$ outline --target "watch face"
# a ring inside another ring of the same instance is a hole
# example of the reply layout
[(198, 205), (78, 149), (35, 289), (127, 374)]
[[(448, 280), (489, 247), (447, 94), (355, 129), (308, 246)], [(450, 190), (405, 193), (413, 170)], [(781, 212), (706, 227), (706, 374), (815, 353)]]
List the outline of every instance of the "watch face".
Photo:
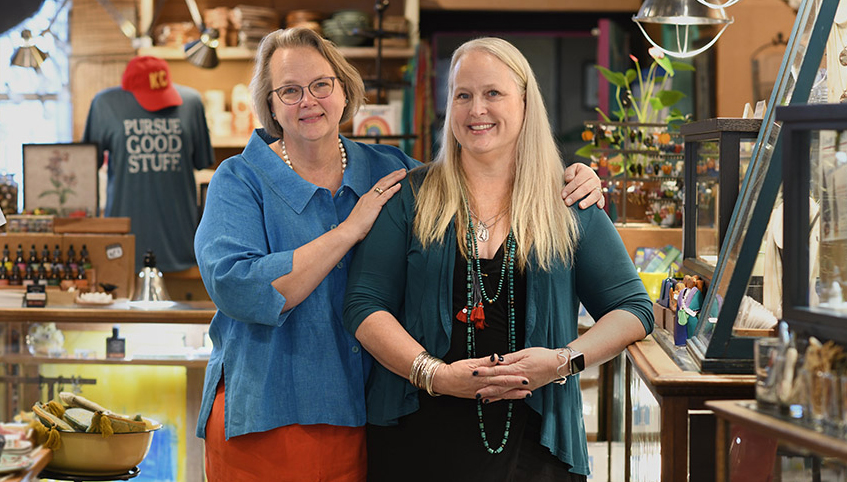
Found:
[(571, 355), (571, 374), (575, 374), (580, 372), (584, 370), (585, 366), (584, 355), (581, 353), (576, 352)]

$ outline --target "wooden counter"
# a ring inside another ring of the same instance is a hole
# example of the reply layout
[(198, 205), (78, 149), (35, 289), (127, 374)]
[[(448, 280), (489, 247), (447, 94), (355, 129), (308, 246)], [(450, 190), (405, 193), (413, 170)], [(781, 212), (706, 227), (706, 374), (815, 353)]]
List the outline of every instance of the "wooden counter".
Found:
[(803, 449), (813, 454), (817, 457), (833, 457), (847, 462), (847, 440), (817, 431), (798, 422), (792, 421), (757, 410), (755, 400), (736, 401), (732, 400), (706, 402), (706, 406), (713, 411), (722, 424), (718, 426), (718, 436), (716, 442), (717, 451), (725, 456), (719, 457), (717, 465), (718, 475), (715, 480), (721, 481), (726, 480), (728, 465), (726, 457), (729, 453), (729, 444), (726, 439), (730, 433), (728, 424), (740, 425), (751, 429), (765, 436), (776, 440), (781, 444)]
[[(638, 376), (660, 405), (661, 481), (674, 482), (682, 480), (712, 480), (709, 473), (713, 470), (714, 455), (708, 454), (703, 461), (694, 454), (689, 468), (689, 428), (692, 412), (706, 410), (706, 401), (718, 399), (747, 399), (754, 396), (755, 375), (728, 375), (700, 373), (684, 347), (665, 349), (674, 345), (669, 333), (657, 328), (653, 335), (628, 347), (626, 352), (628, 370), (631, 370), (630, 377)], [(697, 438), (714, 447), (714, 428), (709, 433), (698, 433)], [(628, 410), (632, 407), (631, 390), (627, 388), (626, 398)], [(629, 467), (631, 445), (628, 441), (626, 451), (627, 467)], [(627, 431), (632, 431), (631, 413), (627, 413)], [(660, 344), (658, 338), (665, 338)]]
[(110, 305), (102, 306), (78, 305), (40, 308), (10, 307), (0, 306), (0, 323), (11, 322), (75, 322), (94, 323), (99, 322), (112, 323), (116, 322), (125, 323), (168, 323), (191, 324), (209, 324), (216, 311), (213, 303), (205, 301), (193, 302), (176, 302), (168, 308), (154, 309), (147, 309), (136, 307), (130, 302), (120, 300)]

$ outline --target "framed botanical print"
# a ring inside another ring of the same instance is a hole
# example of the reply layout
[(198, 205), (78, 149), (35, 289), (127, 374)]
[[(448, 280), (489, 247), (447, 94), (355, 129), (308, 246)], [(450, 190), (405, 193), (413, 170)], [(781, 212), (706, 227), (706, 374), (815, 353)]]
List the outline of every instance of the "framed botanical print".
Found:
[(97, 167), (98, 145), (91, 143), (68, 143), (64, 144), (23, 144), (23, 177), (24, 211), (31, 211), (39, 208), (55, 211), (59, 216), (80, 215), (96, 216), (98, 209), (98, 184)]

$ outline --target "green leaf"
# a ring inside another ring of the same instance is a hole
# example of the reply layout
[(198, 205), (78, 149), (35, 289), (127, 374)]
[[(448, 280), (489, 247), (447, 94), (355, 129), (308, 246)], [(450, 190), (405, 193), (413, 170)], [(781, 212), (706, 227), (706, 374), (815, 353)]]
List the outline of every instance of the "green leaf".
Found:
[(614, 85), (622, 88), (627, 86), (626, 78), (623, 74), (618, 72), (614, 72), (604, 67), (599, 65), (594, 65), (600, 72), (607, 81)]
[(595, 149), (595, 148), (592, 144), (588, 144), (575, 151), (575, 155), (586, 158), (590, 159)]
[(610, 118), (598, 107), (595, 107), (595, 111), (597, 111), (603, 118), (606, 122), (611, 122)]
[(668, 107), (675, 104), (685, 96), (685, 94), (681, 92), (673, 90), (665, 90), (658, 92), (657, 97), (664, 107)]
[(672, 61), (671, 63), (673, 67), (676, 71), (694, 71), (696, 70), (694, 66), (688, 63), (676, 61)]
[(649, 99), (650, 104), (654, 111), (659, 111), (663, 109), (665, 107), (662, 103), (660, 99), (656, 97), (653, 97)]
[(672, 62), (669, 57), (666, 56), (661, 58), (655, 59), (655, 62), (659, 64), (667, 73), (671, 78), (674, 74), (674, 67), (672, 66)]
[(58, 189), (61, 187), (61, 183), (56, 179), (51, 177), (50, 180), (51, 184), (56, 188)]
[(628, 68), (625, 74), (625, 78), (627, 83), (627, 86), (631, 84), (636, 78), (637, 72), (633, 69), (629, 69)]

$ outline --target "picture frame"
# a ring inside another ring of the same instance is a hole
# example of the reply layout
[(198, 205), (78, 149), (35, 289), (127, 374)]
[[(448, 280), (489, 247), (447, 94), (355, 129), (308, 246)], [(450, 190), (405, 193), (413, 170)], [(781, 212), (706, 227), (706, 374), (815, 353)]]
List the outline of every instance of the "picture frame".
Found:
[(23, 211), (32, 211), (39, 208), (54, 210), (60, 216), (98, 215), (99, 197), (97, 168), (98, 145), (94, 143), (55, 143), (51, 144), (23, 144)]

